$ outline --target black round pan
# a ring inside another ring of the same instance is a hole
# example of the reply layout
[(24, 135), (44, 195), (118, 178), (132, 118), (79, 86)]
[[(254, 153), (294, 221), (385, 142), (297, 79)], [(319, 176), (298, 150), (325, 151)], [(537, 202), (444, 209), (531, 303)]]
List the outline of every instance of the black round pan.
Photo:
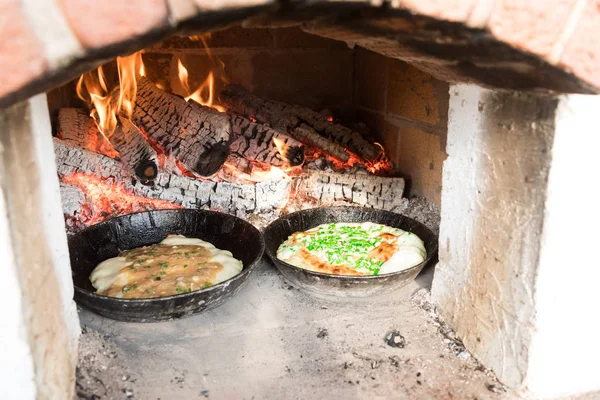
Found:
[[(280, 218), (269, 225), (264, 232), (266, 247), (266, 252), (287, 281), (298, 288), (312, 294), (329, 296), (366, 297), (391, 292), (405, 285), (416, 277), (426, 264), (430, 261), (437, 251), (437, 237), (427, 228), (422, 224), (405, 216), (391, 212), (366, 208), (350, 207), (325, 207), (305, 210), (292, 213)], [(375, 276), (351, 276), (335, 275), (315, 272), (296, 267), (278, 259), (276, 255), (278, 247), (292, 234), (299, 231), (304, 231), (322, 224), (337, 222), (370, 222), (368, 221), (390, 226), (414, 233), (424, 241), (427, 257), (425, 261), (411, 268), (394, 273)]]
[[(68, 242), (69, 246), (76, 302), (104, 316), (122, 321), (147, 322), (161, 321), (184, 317), (218, 306), (236, 293), (262, 256), (264, 249), (264, 241), (260, 232), (250, 224), (234, 216), (210, 211), (183, 209), (153, 211), (124, 215), (90, 227), (70, 237)], [(118, 255), (121, 251), (160, 242), (169, 234), (179, 234), (189, 237), (198, 238), (210, 242), (218, 248), (231, 251), (234, 257), (243, 262), (243, 269), (239, 274), (228, 280), (202, 290), (165, 297), (146, 299), (124, 299), (98, 295), (91, 284), (89, 277), (93, 269), (102, 261)]]

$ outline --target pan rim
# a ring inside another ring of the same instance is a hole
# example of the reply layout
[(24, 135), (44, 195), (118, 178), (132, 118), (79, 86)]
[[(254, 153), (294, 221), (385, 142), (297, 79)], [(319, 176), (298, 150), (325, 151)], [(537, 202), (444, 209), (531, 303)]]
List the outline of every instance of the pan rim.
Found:
[(169, 300), (194, 296), (212, 291), (228, 285), (232, 282), (243, 277), (251, 272), (261, 260), (265, 250), (265, 242), (263, 234), (253, 225), (247, 221), (234, 215), (217, 211), (188, 208), (177, 208), (175, 209), (166, 209), (143, 211), (118, 215), (110, 218), (97, 224), (92, 225), (70, 236), (73, 236), (98, 227), (111, 221), (120, 218), (138, 214), (151, 214), (169, 212), (185, 212), (204, 213), (223, 216), (240, 221), (247, 226), (257, 234), (259, 245), (259, 256), (247, 266), (243, 266), (241, 272), (226, 280), (202, 289), (190, 292), (158, 297), (140, 298), (123, 298), (101, 295), (81, 287), (77, 285), (73, 282), (74, 291), (94, 299), (103, 300), (108, 300), (120, 303), (140, 303), (144, 302)]
[[(269, 246), (265, 246), (265, 251), (272, 260), (277, 262), (290, 269), (318, 277), (322, 277), (328, 279), (338, 279), (344, 281), (366, 281), (382, 279), (406, 273), (426, 266), (432, 259), (438, 250), (438, 242), (436, 241), (431, 252), (428, 253), (424, 261), (414, 266), (400, 271), (379, 275), (356, 276), (331, 274), (313, 271), (295, 266), (280, 259), (271, 250)], [(289, 218), (293, 215), (305, 213), (316, 212), (319, 210), (355, 210), (359, 209), (368, 210), (373, 210), (381, 213), (385, 213), (403, 217), (416, 223), (429, 232), (427, 233), (434, 237), (436, 236), (429, 228), (420, 222), (403, 214), (397, 213), (391, 211), (372, 208), (353, 206), (332, 206), (330, 207), (317, 207), (296, 211), (288, 214), (275, 220), (266, 227), (263, 233), (265, 235), (276, 223), (280, 223), (285, 219)], [(315, 228), (313, 227), (307, 229)]]

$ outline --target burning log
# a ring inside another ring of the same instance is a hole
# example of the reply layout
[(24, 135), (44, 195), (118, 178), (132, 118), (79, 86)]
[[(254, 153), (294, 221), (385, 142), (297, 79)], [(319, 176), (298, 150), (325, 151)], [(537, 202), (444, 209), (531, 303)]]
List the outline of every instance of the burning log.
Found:
[(73, 108), (64, 108), (59, 110), (59, 136), (66, 142), (85, 149), (113, 157), (119, 157), (130, 176), (135, 176), (145, 183), (152, 181), (156, 176), (158, 171), (157, 162), (157, 154), (144, 137), (137, 127), (130, 120), (118, 115), (118, 124), (115, 130), (108, 140), (98, 129), (94, 120), (86, 110)]
[(155, 179), (158, 173), (158, 160), (157, 153), (146, 140), (138, 128), (129, 120), (118, 115), (118, 124), (114, 132), (109, 139), (111, 143), (119, 153), (122, 162), (127, 166), (134, 175), (140, 179), (142, 183), (147, 184)]
[(109, 157), (116, 158), (120, 155), (117, 152), (102, 133), (98, 129), (94, 119), (90, 117), (89, 112), (83, 109), (73, 108), (61, 108), (58, 113), (58, 137), (71, 145), (80, 147), (87, 150), (103, 154)]
[[(239, 85), (228, 85), (221, 93), (219, 98), (221, 103), (230, 110), (250, 118), (254, 118), (261, 123), (267, 123), (277, 129), (283, 130), (296, 137), (295, 130), (303, 124), (304, 140), (311, 140), (313, 131), (335, 143), (340, 145), (367, 160), (374, 160), (382, 150), (374, 144), (367, 141), (359, 134), (340, 124), (333, 121), (327, 116), (301, 106), (288, 104), (264, 99), (251, 93)], [(329, 152), (326, 148), (320, 145), (318, 146)], [(310, 127), (312, 131), (305, 128)], [(338, 157), (331, 153), (333, 157)], [(340, 158), (341, 161), (346, 161)]]
[[(61, 194), (63, 202), (63, 210), (69, 222), (70, 231), (113, 216), (146, 208), (150, 209), (176, 207), (215, 209), (250, 218), (253, 214), (270, 213), (271, 217), (286, 207), (293, 209), (301, 206), (312, 199), (322, 206), (345, 204), (353, 204), (390, 210), (402, 206), (403, 179), (373, 176), (361, 170), (356, 170), (351, 173), (338, 173), (308, 169), (300, 177), (286, 178), (277, 177), (252, 183), (201, 181), (193, 178), (160, 171), (152, 186), (136, 185), (124, 174), (121, 165), (118, 161), (68, 144), (56, 138), (54, 142), (57, 169), (61, 182)], [(99, 202), (98, 197), (105, 199)]]
[(231, 121), (228, 115), (192, 102), (188, 102), (177, 96), (157, 88), (152, 82), (143, 77), (138, 80), (137, 98), (132, 117), (132, 121), (146, 132), (148, 138), (162, 149), (169, 156), (173, 156), (189, 171), (196, 173), (201, 176), (210, 176), (218, 170), (227, 158), (232, 135)]
[(304, 147), (301, 143), (289, 136), (264, 125), (255, 123), (247, 119), (231, 113), (232, 126), (234, 134), (238, 136), (234, 141), (230, 147), (231, 151), (236, 153), (249, 160), (256, 161), (278, 167), (301, 165), (304, 161)]
[[(77, 207), (82, 204), (80, 191), (66, 188), (75, 184), (77, 180), (69, 180), (69, 177), (80, 176), (78, 183), (87, 185), (86, 197), (104, 196), (111, 191), (118, 193), (110, 200), (117, 204), (126, 193), (139, 197), (138, 202), (144, 204), (148, 208), (165, 208), (166, 204), (191, 208), (215, 209), (227, 212), (244, 212), (249, 214), (257, 211), (278, 209), (285, 203), (289, 192), (290, 180), (266, 181), (250, 184), (223, 182), (202, 181), (188, 177), (160, 171), (152, 186), (136, 185), (124, 174), (121, 164), (116, 160), (67, 144), (61, 140), (55, 139), (54, 144), (58, 176), (63, 184), (61, 194), (63, 201), (63, 211), (68, 218), (80, 219), (84, 225), (97, 222), (100, 217), (106, 218), (136, 210), (138, 208), (124, 209), (121, 205), (116, 209), (110, 204), (106, 204), (104, 208), (87, 213)], [(114, 191), (115, 186), (121, 188)]]
[(309, 126), (303, 123), (292, 130), (294, 137), (314, 147), (316, 147), (324, 151), (331, 156), (345, 163), (349, 160), (349, 154), (344, 149), (344, 148), (334, 143), (328, 139), (320, 135)]

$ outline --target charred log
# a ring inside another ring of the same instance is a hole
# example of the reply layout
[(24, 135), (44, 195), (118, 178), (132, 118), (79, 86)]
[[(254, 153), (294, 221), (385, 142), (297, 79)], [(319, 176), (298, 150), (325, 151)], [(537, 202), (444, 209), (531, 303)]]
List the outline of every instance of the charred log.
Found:
[(148, 184), (156, 178), (158, 173), (158, 160), (156, 152), (146, 140), (138, 128), (129, 120), (118, 115), (118, 124), (115, 130), (109, 139), (111, 143), (119, 152), (121, 160), (136, 177), (144, 184)]
[(159, 146), (167, 156), (173, 156), (189, 171), (196, 173), (201, 176), (209, 176), (215, 173), (221, 166), (229, 154), (229, 148), (232, 137), (231, 121), (228, 115), (192, 102), (187, 102), (182, 98), (157, 88), (153, 83), (142, 77), (138, 81), (137, 99), (132, 118), (133, 122), (145, 131), (149, 138)]
[(103, 134), (99, 131), (93, 118), (90, 117), (89, 112), (83, 109), (75, 108), (61, 108), (58, 113), (58, 137), (71, 145), (76, 146), (114, 158), (120, 156)]
[(336, 144), (324, 137), (320, 135), (309, 126), (303, 123), (293, 129), (292, 133), (295, 137), (311, 146), (316, 147), (324, 151), (331, 156), (343, 162), (347, 162), (349, 159), (349, 154), (344, 149), (344, 148)]
[(392, 210), (402, 205), (402, 197), (406, 181), (401, 177), (392, 178), (375, 176), (360, 170), (350, 173), (336, 173), (314, 170), (308, 170), (308, 174), (297, 181), (296, 188), (298, 195), (314, 199), (321, 205), (351, 204), (387, 210)]
[(255, 161), (279, 167), (288, 166), (296, 166), (301, 165), (304, 161), (304, 147), (302, 143), (289, 136), (264, 125), (255, 123), (243, 117), (233, 114), (231, 116), (233, 132), (237, 137), (231, 145), (231, 151), (236, 153), (251, 161)]
[[(380, 148), (364, 139), (360, 134), (338, 123), (329, 120), (328, 116), (298, 105), (290, 105), (283, 103), (264, 99), (251, 93), (239, 85), (229, 85), (221, 93), (219, 97), (222, 104), (230, 110), (250, 118), (251, 117), (262, 123), (268, 123), (276, 129), (284, 130), (294, 136), (294, 130), (303, 124), (313, 129), (316, 133), (345, 148), (367, 160), (374, 160), (380, 152)], [(305, 139), (309, 137), (304, 129)]]
[[(58, 175), (61, 180), (66, 176), (76, 173), (92, 174), (106, 182), (120, 184), (127, 190), (136, 195), (152, 199), (168, 201), (189, 208), (215, 209), (227, 212), (240, 212), (251, 213), (255, 211), (269, 210), (281, 207), (287, 197), (290, 181), (268, 181), (250, 184), (225, 182), (202, 181), (185, 176), (178, 175), (160, 170), (152, 186), (135, 185), (123, 172), (120, 162), (115, 160), (77, 147), (73, 147), (60, 140), (54, 139), (54, 145)], [(68, 200), (62, 204), (69, 204), (69, 216), (74, 213), (73, 206), (81, 202)], [(64, 197), (69, 193), (63, 193)]]
[[(76, 187), (64, 184), (72, 174), (79, 173), (90, 174), (109, 184), (120, 184), (130, 193), (150, 199), (163, 200), (188, 208), (216, 209), (250, 218), (253, 214), (267, 211), (277, 213), (284, 207), (291, 209), (302, 206), (312, 201), (322, 206), (348, 204), (392, 210), (402, 206), (402, 193), (404, 189), (404, 180), (400, 178), (387, 178), (370, 175), (360, 170), (356, 170), (351, 173), (338, 173), (309, 169), (305, 169), (305, 174), (291, 179), (269, 180), (250, 184), (229, 182), (200, 181), (196, 179), (160, 171), (152, 186), (135, 185), (124, 173), (119, 161), (77, 147), (73, 147), (56, 138), (54, 142), (57, 170), (62, 183), (61, 192), (63, 203), (63, 210), (72, 227), (83, 226), (98, 218), (88, 206), (88, 199), (85, 192)], [(239, 169), (245, 161), (242, 157), (237, 157), (239, 164), (233, 159)], [(112, 214), (102, 216), (105, 218), (116, 215), (117, 211), (111, 210)]]

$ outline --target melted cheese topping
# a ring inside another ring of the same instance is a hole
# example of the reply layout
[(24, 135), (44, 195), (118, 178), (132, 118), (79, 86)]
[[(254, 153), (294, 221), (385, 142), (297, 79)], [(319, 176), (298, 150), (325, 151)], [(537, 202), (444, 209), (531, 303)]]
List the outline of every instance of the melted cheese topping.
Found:
[(368, 222), (363, 223), (341, 223), (323, 224), (304, 232), (297, 232), (293, 234), (278, 248), (277, 255), (278, 259), (300, 268), (318, 272), (340, 275), (353, 275), (358, 276), (387, 274), (404, 270), (412, 267), (424, 261), (426, 257), (426, 253), (423, 241), (415, 234), (384, 225)]
[(158, 244), (138, 248), (122, 252), (119, 256), (103, 261), (95, 268), (90, 276), (91, 281), (98, 294), (114, 297), (125, 298), (148, 298), (168, 296), (198, 290), (227, 280), (240, 273), (243, 267), (242, 262), (234, 258), (231, 252), (219, 249), (210, 243), (196, 238), (188, 238), (178, 235), (170, 235)]

